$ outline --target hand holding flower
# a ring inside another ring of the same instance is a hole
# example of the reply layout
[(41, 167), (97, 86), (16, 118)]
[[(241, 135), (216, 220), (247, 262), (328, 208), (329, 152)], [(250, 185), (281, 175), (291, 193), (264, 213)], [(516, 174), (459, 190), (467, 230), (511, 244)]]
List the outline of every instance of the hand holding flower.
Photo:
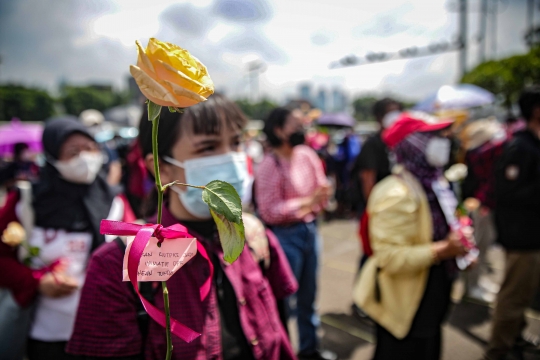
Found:
[(48, 272), (41, 277), (39, 285), (39, 289), (40, 293), (48, 297), (56, 298), (63, 297), (69, 295), (75, 291), (79, 286), (78, 282), (74, 279), (62, 273)]

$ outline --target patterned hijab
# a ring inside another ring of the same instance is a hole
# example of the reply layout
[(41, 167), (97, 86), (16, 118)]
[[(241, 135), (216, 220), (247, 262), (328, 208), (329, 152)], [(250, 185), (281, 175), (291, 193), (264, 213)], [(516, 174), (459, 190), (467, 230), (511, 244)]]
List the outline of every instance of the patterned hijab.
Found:
[(449, 229), (446, 219), (435, 194), (432, 187), (433, 182), (440, 178), (443, 174), (443, 169), (433, 167), (428, 162), (426, 158), (426, 150), (429, 140), (437, 136), (433, 133), (425, 133), (417, 132), (410, 135), (395, 146), (394, 153), (398, 163), (404, 166), (421, 184), (426, 194), (432, 215), (433, 225), (433, 237), (434, 241), (442, 240), (448, 235)]

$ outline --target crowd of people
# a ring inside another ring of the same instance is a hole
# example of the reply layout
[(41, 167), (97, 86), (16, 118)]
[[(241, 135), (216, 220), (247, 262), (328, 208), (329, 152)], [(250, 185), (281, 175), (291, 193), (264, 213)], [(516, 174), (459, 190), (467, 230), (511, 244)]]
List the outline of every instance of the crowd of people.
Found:
[[(168, 280), (172, 317), (202, 335), (190, 343), (173, 336), (173, 359), (337, 359), (336, 353), (321, 347), (317, 301), (322, 239), (317, 224), (334, 199), (357, 213), (362, 257), (352, 293), (357, 314), (374, 323), (377, 343), (373, 359), (440, 359), (442, 343), (441, 327), (450, 310), (452, 285), (462, 272), (466, 280), (468, 296), (495, 302), (492, 334), (484, 356), (488, 360), (503, 360), (539, 345), (524, 335), (525, 312), (540, 287), (540, 227), (536, 221), (540, 215), (540, 87), (525, 88), (519, 100), (521, 119), (518, 125), (487, 119), (463, 121), (405, 110), (399, 102), (385, 97), (374, 105), (373, 114), (382, 129), (361, 143), (351, 130), (342, 130), (339, 141), (342, 150), (328, 153), (330, 135), (321, 147), (316, 140), (319, 132), (306, 129), (305, 114), (299, 109), (282, 107), (271, 110), (260, 135), (244, 131), (247, 119), (235, 103), (219, 93), (181, 113), (162, 110), (158, 138), (159, 175), (163, 183), (176, 181), (200, 186), (217, 179), (231, 183), (243, 201), (246, 245), (237, 262), (225, 263), (217, 229), (200, 189), (173, 185), (165, 192), (162, 225), (183, 224), (208, 254), (199, 253)], [(37, 166), (24, 144), (16, 144), (12, 162), (0, 169), (0, 183), (7, 191), (0, 213), (0, 359), (35, 360), (164, 359), (167, 347), (164, 329), (149, 317), (131, 283), (122, 281), (127, 238), (100, 234), (101, 219), (155, 224), (157, 209), (151, 122), (145, 109), (139, 125), (139, 136), (119, 154), (95, 141), (93, 128), (76, 118), (64, 117), (46, 121), (43, 133), (44, 164)], [(488, 268), (486, 253), (497, 240), (507, 252), (503, 283), (499, 286), (481, 281)], [(142, 295), (157, 308), (164, 311), (163, 290), (156, 282), (142, 282), (139, 287)], [(289, 331), (298, 332), (298, 347), (293, 348)], [(211, 279), (208, 294), (201, 299), (200, 289)], [(289, 319), (296, 318), (297, 329), (289, 328)]]

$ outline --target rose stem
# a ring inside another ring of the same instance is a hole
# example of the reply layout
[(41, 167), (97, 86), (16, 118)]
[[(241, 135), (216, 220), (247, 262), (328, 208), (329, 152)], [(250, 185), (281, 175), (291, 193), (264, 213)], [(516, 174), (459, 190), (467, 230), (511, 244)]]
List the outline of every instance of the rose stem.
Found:
[[(163, 188), (161, 182), (159, 168), (158, 141), (158, 137), (159, 115), (152, 121), (152, 148), (154, 167), (156, 187), (158, 194), (157, 224), (161, 224), (162, 218), (163, 194)], [(163, 291), (164, 306), (166, 318), (166, 337), (167, 345), (166, 360), (170, 360), (171, 358), (173, 349), (171, 335), (170, 316), (169, 299), (169, 295), (166, 281), (162, 281), (161, 283)], [(150, 118), (150, 99), (148, 105), (149, 109), (148, 113)]]

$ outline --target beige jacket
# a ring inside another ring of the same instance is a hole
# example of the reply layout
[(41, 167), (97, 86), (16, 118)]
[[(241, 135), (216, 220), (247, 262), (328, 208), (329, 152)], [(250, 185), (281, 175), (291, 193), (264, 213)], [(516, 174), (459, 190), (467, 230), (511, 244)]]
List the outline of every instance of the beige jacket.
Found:
[[(375, 186), (369, 198), (367, 209), (369, 216), (369, 232), (373, 255), (366, 263), (353, 290), (353, 298), (356, 304), (379, 324), (399, 339), (404, 338), (408, 333), (425, 290), (429, 269), (434, 261), (432, 250), (432, 222), (429, 205), (424, 191), (415, 177), (401, 167), (397, 167), (393, 175), (388, 177)], [(376, 299), (378, 291), (380, 300)]]

